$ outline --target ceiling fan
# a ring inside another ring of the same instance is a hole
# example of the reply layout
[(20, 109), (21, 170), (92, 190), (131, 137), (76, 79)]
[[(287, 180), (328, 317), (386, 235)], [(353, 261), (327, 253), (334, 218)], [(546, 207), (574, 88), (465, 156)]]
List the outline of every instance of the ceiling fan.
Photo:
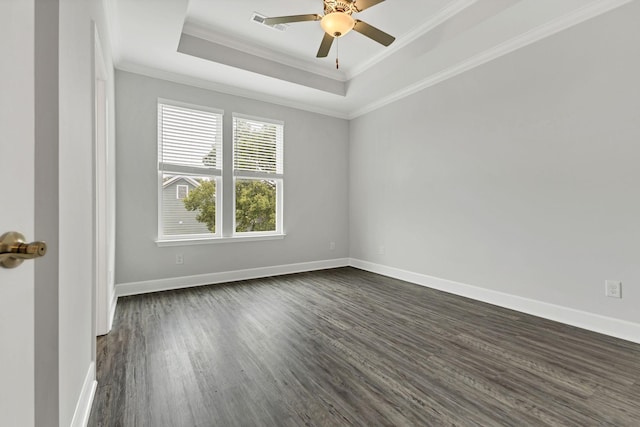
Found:
[(345, 35), (352, 30), (354, 30), (385, 46), (389, 46), (396, 38), (358, 19), (354, 19), (351, 14), (361, 12), (386, 0), (323, 0), (324, 6), (324, 15), (314, 14), (288, 16), (265, 18), (264, 23), (267, 25), (308, 21), (319, 21), (325, 33), (319, 49), (316, 56), (319, 58), (326, 57), (330, 50), (334, 39)]

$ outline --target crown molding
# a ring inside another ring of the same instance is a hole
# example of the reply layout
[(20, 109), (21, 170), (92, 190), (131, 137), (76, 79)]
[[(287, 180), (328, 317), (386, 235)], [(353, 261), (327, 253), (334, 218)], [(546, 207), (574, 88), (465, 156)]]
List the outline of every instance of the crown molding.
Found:
[(484, 51), (440, 72), (431, 75), (413, 84), (355, 110), (350, 112), (347, 119), (353, 119), (378, 109), (470, 70), (491, 61), (567, 29), (612, 10), (634, 1), (635, 0), (596, 0), (572, 12), (526, 32), (518, 36)]
[(103, 9), (111, 48), (112, 63), (117, 64), (121, 59), (120, 29), (118, 21), (118, 11), (117, 0), (110, 1), (101, 1)]
[(477, 2), (479, 0), (455, 0), (437, 13), (430, 19), (420, 26), (414, 29), (402, 37), (394, 42), (393, 49), (384, 49), (365, 62), (356, 66), (350, 71), (346, 73), (347, 80), (350, 80), (366, 71), (372, 67), (410, 44), (425, 34), (431, 31), (451, 18)]
[(324, 115), (341, 119), (348, 119), (349, 115), (345, 112), (325, 108), (305, 103), (293, 101), (284, 98), (224, 84), (217, 83), (207, 80), (167, 71), (131, 63), (124, 62), (116, 66), (117, 70), (143, 75), (149, 77), (209, 90), (253, 100), (260, 101), (282, 106)]
[(216, 43), (241, 52), (264, 59), (277, 62), (283, 65), (341, 82), (346, 82), (347, 78), (344, 72), (331, 70), (324, 66), (320, 66), (309, 61), (302, 60), (292, 56), (284, 54), (264, 46), (257, 46), (255, 42), (251, 43), (247, 41), (235, 38), (213, 31), (204, 24), (193, 20), (185, 21), (182, 33)]
[(182, 33), (178, 45), (177, 52), (205, 60), (211, 63), (215, 63), (225, 66), (285, 82), (292, 83), (343, 97), (346, 95), (345, 83), (304, 70), (287, 66), (275, 61), (245, 53), (221, 44), (197, 37)]

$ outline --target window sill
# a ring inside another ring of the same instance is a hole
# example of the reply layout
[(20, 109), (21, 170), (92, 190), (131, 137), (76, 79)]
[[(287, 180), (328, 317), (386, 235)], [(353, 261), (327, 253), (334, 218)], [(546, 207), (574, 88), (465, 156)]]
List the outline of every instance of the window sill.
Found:
[(159, 239), (155, 241), (158, 247), (182, 246), (199, 245), (208, 244), (231, 243), (273, 240), (280, 240), (285, 238), (286, 234), (264, 234), (260, 235), (240, 236), (227, 237), (199, 238), (168, 239)]

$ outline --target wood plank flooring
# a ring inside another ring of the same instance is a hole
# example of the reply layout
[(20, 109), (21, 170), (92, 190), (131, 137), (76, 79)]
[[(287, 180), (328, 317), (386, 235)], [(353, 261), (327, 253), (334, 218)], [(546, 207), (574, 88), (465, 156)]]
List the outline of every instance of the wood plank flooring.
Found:
[(98, 386), (89, 425), (94, 426), (435, 426), (640, 426), (640, 345), (350, 268), (331, 270), (129, 297), (119, 299), (113, 331), (98, 340)]

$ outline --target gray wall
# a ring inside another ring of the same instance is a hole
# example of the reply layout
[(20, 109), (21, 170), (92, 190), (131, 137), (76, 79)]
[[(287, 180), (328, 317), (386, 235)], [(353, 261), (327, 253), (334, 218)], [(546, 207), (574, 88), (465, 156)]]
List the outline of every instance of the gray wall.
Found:
[[(116, 157), (117, 172), (116, 185), (116, 283), (120, 284), (141, 281), (346, 257), (348, 253), (348, 121), (325, 116), (125, 72), (117, 71), (116, 76)], [(224, 137), (227, 142), (231, 137), (231, 120), (233, 112), (285, 121), (284, 172), (284, 228), (287, 235), (283, 240), (278, 240), (170, 247), (157, 247), (155, 241), (157, 233), (157, 102), (158, 97), (212, 107), (224, 110)], [(184, 255), (184, 265), (175, 265), (175, 256), (178, 252)], [(329, 241), (335, 241), (336, 249), (329, 251)]]
[[(634, 322), (640, 322), (640, 264), (638, 260), (640, 236), (640, 166), (640, 49), (639, 2), (632, 3), (350, 122), (350, 255), (354, 258)], [(623, 281), (623, 300), (604, 297), (604, 279)]]

